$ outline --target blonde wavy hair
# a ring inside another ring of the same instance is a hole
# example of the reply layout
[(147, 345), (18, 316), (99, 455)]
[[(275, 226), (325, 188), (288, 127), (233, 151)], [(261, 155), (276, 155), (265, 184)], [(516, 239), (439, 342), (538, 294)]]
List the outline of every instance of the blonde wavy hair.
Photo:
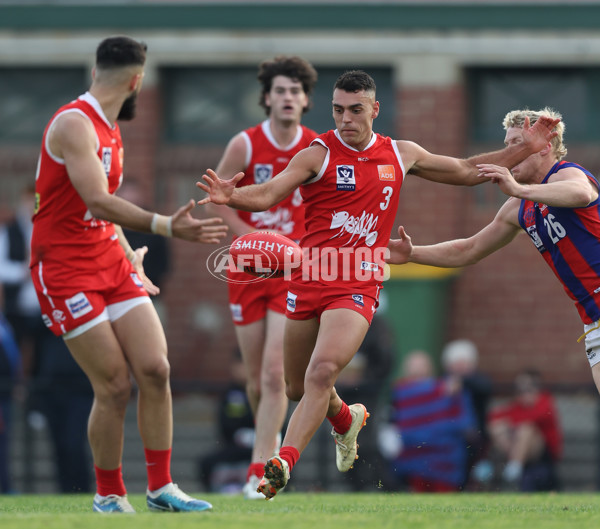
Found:
[(565, 127), (560, 113), (549, 107), (543, 109), (538, 111), (533, 111), (528, 109), (520, 110), (514, 110), (506, 114), (503, 121), (503, 125), (505, 130), (513, 127), (520, 128), (524, 127), (525, 118), (528, 117), (532, 126), (541, 116), (547, 116), (556, 119), (561, 119), (554, 129), (559, 134), (551, 140), (552, 150), (558, 160), (563, 159), (567, 153), (567, 149), (563, 142), (563, 138)]

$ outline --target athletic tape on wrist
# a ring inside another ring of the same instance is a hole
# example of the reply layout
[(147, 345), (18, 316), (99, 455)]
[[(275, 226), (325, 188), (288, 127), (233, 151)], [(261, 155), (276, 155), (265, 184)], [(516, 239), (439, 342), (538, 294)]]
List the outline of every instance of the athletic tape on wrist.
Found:
[(153, 233), (168, 237), (172, 237), (172, 216), (166, 216), (155, 213), (153, 216), (150, 228)]

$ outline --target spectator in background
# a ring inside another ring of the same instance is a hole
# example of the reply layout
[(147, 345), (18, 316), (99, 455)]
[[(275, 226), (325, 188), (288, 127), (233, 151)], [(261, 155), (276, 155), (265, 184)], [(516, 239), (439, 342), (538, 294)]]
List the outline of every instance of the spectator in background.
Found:
[(199, 478), (206, 491), (214, 492), (229, 493), (241, 492), (246, 482), (247, 467), (251, 460), (255, 435), (253, 413), (246, 392), (246, 370), (239, 351), (236, 351), (231, 366), (232, 379), (230, 384), (220, 397), (217, 420), (219, 437), (217, 442), (219, 446), (216, 450), (201, 456), (198, 463)]
[(0, 283), (3, 287), (4, 313), (14, 332), (16, 340), (23, 358), (25, 375), (31, 373), (41, 353), (42, 341), (48, 332), (42, 320), (40, 307), (30, 275), (29, 265), (30, 245), (32, 230), (32, 220), (35, 204), (35, 190), (33, 185), (23, 188), (13, 219), (5, 225), (0, 228)]
[[(61, 492), (90, 492), (89, 457), (87, 447), (87, 420), (92, 404), (91, 386), (81, 370), (69, 353), (62, 339), (54, 336), (45, 326), (29, 270), (29, 258), (33, 215), (35, 203), (35, 190), (33, 186), (26, 186), (23, 191), (13, 220), (0, 228), (0, 282), (3, 286), (3, 293), (6, 318), (14, 330), (19, 351), (24, 358), (24, 374), (27, 392), (25, 407), (29, 426), (37, 412), (42, 413), (49, 428), (56, 463), (56, 481)], [(26, 481), (35, 479), (33, 461), (26, 460)], [(10, 411), (5, 404), (3, 408), (4, 426), (8, 432), (10, 422)], [(31, 484), (26, 482), (25, 487), (29, 488)]]
[(526, 492), (555, 490), (559, 487), (556, 466), (562, 454), (562, 434), (552, 395), (541, 388), (541, 376), (537, 370), (529, 369), (518, 374), (515, 380), (515, 398), (510, 402), (491, 411), (489, 419), (489, 430), (493, 448), (502, 456), (506, 463), (502, 475), (503, 479), (510, 483), (518, 483), (519, 489)]
[[(457, 339), (446, 344), (442, 351), (441, 360), (449, 391), (459, 392), (464, 389), (468, 394), (474, 410), (476, 422), (476, 428), (466, 438), (467, 457), (464, 488), (469, 481), (471, 471), (476, 463), (481, 470), (485, 469), (484, 459), (488, 445), (487, 417), (492, 391), (492, 384), (490, 378), (478, 370), (478, 351), (476, 346), (472, 341), (465, 339)], [(478, 478), (486, 478), (480, 474)]]
[(92, 491), (91, 456), (88, 446), (87, 435), (88, 418), (93, 404), (93, 391), (88, 379), (72, 357), (64, 341), (47, 331), (42, 346), (42, 352), (34, 381), (35, 392), (32, 406), (44, 416), (48, 427), (54, 455), (55, 479), (61, 493), (83, 493)]
[(13, 335), (12, 329), (0, 310), (0, 493), (5, 494), (13, 492), (10, 469), (10, 441), (12, 421), (12, 407), (13, 387), (21, 372), (21, 359), (19, 350)]
[(471, 434), (475, 427), (474, 414), (468, 394), (464, 389), (458, 391), (454, 388), (450, 391), (445, 379), (434, 377), (434, 369), (430, 356), (424, 351), (415, 351), (407, 355), (403, 365), (403, 377), (394, 385), (392, 401), (392, 421), (400, 442), (396, 444), (395, 450), (386, 452), (394, 457), (392, 463), (396, 479), (405, 484), (414, 492), (448, 492), (459, 491), (465, 480), (467, 454), (465, 442), (466, 436)]

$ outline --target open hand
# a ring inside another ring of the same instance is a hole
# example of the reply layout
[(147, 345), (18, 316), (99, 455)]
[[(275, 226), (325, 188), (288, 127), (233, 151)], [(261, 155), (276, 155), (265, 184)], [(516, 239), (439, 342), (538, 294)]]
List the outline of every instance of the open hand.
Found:
[(388, 243), (388, 248), (390, 251), (390, 257), (385, 261), (391, 264), (403, 264), (409, 262), (410, 256), (413, 248), (410, 237), (405, 231), (403, 226), (399, 226), (398, 231), (399, 239), (390, 239)]
[(244, 176), (243, 172), (238, 173), (232, 178), (228, 180), (220, 179), (216, 173), (211, 169), (207, 169), (207, 173), (202, 176), (202, 179), (207, 183), (197, 182), (196, 186), (206, 192), (208, 196), (198, 202), (198, 205), (202, 205), (211, 202), (215, 204), (220, 204), (224, 205), (228, 204), (236, 185)]

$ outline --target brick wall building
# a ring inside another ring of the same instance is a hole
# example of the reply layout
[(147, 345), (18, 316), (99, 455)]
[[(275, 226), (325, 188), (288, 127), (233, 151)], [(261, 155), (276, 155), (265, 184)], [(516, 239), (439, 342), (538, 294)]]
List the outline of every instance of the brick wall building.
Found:
[[(147, 198), (162, 213), (168, 213), (198, 193), (193, 184), (207, 167), (215, 167), (225, 142), (172, 142), (165, 135), (165, 96), (160, 67), (173, 65), (189, 68), (222, 66), (254, 68), (259, 61), (276, 53), (302, 55), (318, 66), (341, 71), (356, 64), (388, 69), (391, 73), (394, 117), (392, 135), (416, 141), (430, 151), (459, 157), (500, 147), (503, 135), (498, 119), (496, 140), (474, 134), (478, 113), (495, 102), (476, 99), (469, 72), (476, 69), (475, 86), (485, 68), (525, 68), (534, 75), (538, 68), (560, 73), (577, 67), (581, 78), (593, 88), (600, 59), (600, 31), (589, 27), (584, 7), (597, 16), (599, 7), (591, 3), (561, 8), (554, 2), (542, 13), (529, 6), (509, 5), (512, 20), (532, 20), (533, 28), (508, 26), (501, 7), (492, 17), (485, 2), (464, 2), (456, 6), (446, 2), (402, 6), (379, 2), (370, 26), (365, 27), (363, 13), (373, 13), (366, 4), (352, 2), (343, 9), (343, 31), (326, 25), (337, 4), (311, 5), (311, 18), (305, 18), (296, 3), (279, 5), (274, 11), (272, 3), (256, 2), (254, 12), (238, 6), (230, 16), (223, 5), (168, 6), (168, 2), (115, 6), (109, 19), (101, 6), (62, 6), (59, 14), (50, 6), (37, 6), (39, 17), (26, 17), (18, 4), (0, 8), (0, 68), (30, 68), (52, 65), (90, 67), (96, 43), (108, 34), (127, 33), (149, 42), (150, 50), (145, 86), (140, 97), (138, 119), (122, 126), (125, 145), (125, 172), (143, 183)], [(590, 385), (591, 380), (582, 345), (575, 342), (582, 329), (574, 307), (528, 240), (523, 236), (502, 251), (449, 278), (449, 295), (440, 298), (444, 317), (432, 321), (428, 332), (437, 337), (437, 343), (460, 337), (473, 339), (480, 348), (482, 368), (498, 382), (510, 382), (518, 369), (536, 365), (551, 384)], [(173, 240), (172, 271), (164, 288), (165, 322), (175, 380), (217, 382), (228, 378), (228, 358), (235, 345), (226, 299), (226, 285), (211, 277), (205, 261), (214, 248)], [(470, 235), (490, 221), (504, 198), (491, 184), (467, 189), (432, 184), (409, 176), (403, 189), (397, 224), (404, 224), (416, 244), (423, 244)], [(21, 182), (34, 177), (38, 145), (34, 142), (13, 142), (6, 131), (0, 139), (0, 214), (6, 216)], [(570, 140), (567, 120), (568, 157), (600, 175), (600, 162), (593, 136)], [(455, 15), (452, 30), (443, 24), (441, 11)], [(327, 107), (313, 110), (326, 116), (332, 124)], [(555, 33), (557, 19), (561, 21), (561, 39)], [(397, 336), (399, 355), (402, 350), (403, 336)], [(594, 118), (595, 108), (584, 108)], [(386, 317), (394, 324), (394, 313)]]

